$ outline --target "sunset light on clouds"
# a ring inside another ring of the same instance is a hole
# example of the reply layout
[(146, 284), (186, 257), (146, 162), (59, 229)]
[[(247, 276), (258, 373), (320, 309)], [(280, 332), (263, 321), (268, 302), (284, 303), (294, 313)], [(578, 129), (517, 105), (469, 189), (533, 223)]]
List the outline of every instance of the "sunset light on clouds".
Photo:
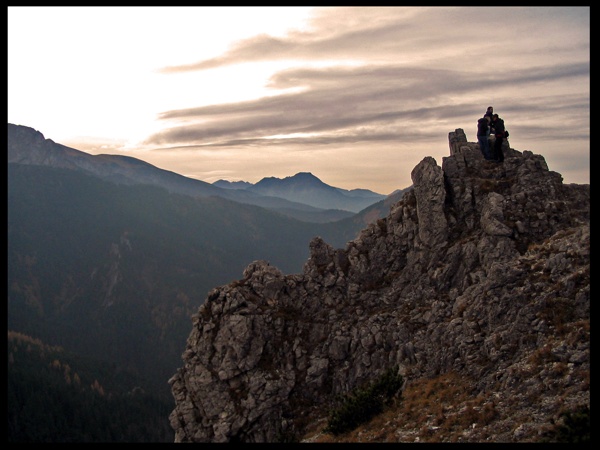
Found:
[(54, 141), (93, 154), (122, 154), (138, 158), (164, 169), (209, 182), (221, 179), (255, 182), (269, 176), (284, 177), (309, 171), (327, 184), (347, 189), (364, 188), (384, 194), (410, 186), (412, 168), (428, 155), (440, 163), (448, 153), (448, 133), (462, 127), (470, 141), (476, 142), (476, 122), (490, 104), (505, 121), (511, 148), (543, 155), (550, 169), (562, 174), (566, 183), (589, 183), (590, 117), (590, 7), (348, 7), (8, 7), (8, 122), (32, 127)]

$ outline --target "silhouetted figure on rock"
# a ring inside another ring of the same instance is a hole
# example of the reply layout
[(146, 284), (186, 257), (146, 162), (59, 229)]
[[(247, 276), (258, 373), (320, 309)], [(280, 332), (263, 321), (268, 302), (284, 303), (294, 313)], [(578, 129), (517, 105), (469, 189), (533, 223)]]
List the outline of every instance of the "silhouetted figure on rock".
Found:
[(504, 121), (497, 114), (493, 114), (492, 126), (494, 130), (495, 139), (494, 146), (494, 157), (497, 162), (504, 162), (504, 155), (502, 150), (502, 146), (505, 136), (505, 128)]
[(485, 159), (489, 160), (493, 159), (490, 153), (489, 134), (490, 136), (490, 122), (491, 118), (488, 116), (484, 116), (478, 120), (477, 127), (477, 137), (480, 148)]

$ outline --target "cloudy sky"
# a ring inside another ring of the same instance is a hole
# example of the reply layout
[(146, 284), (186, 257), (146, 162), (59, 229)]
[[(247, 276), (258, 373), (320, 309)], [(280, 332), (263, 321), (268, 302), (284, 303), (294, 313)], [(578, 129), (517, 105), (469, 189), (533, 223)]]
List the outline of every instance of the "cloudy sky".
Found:
[(590, 183), (590, 7), (315, 7), (8, 7), (8, 122), (32, 127), (51, 140), (93, 154), (122, 154), (139, 158), (159, 167), (208, 182), (220, 179), (256, 182), (265, 177), (285, 177), (309, 171), (326, 183), (344, 189), (363, 188), (386, 194), (411, 185), (410, 172), (425, 156), (433, 156), (441, 166), (443, 156), (449, 156), (448, 133), (462, 127), (469, 141), (476, 142), (476, 123), (490, 104), (506, 123), (511, 148), (543, 155), (550, 169), (562, 173), (565, 183)]

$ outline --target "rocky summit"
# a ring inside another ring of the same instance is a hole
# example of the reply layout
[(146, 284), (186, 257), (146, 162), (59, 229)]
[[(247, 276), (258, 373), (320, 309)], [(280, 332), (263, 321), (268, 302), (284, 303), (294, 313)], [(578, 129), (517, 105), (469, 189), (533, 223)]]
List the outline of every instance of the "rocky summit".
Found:
[[(484, 160), (477, 143), (468, 141), (462, 128), (449, 133), (449, 154), (439, 166), (433, 157), (426, 157), (411, 171), (413, 185), (383, 218), (369, 225), (343, 249), (336, 249), (317, 236), (309, 244), (311, 254), (300, 274), (285, 274), (265, 261), (254, 261), (244, 270), (242, 279), (211, 290), (195, 315), (180, 369), (169, 381), (176, 404), (169, 418), (177, 442), (314, 442), (327, 439), (322, 427), (335, 400), (396, 367), (404, 380), (395, 409), (386, 413), (385, 432), (369, 439), (402, 442), (537, 442), (547, 438), (566, 412), (590, 408), (590, 185), (564, 184), (560, 174), (549, 170), (544, 157), (529, 151), (516, 151), (505, 142), (503, 164)], [(427, 403), (444, 385), (456, 388), (452, 398)]]

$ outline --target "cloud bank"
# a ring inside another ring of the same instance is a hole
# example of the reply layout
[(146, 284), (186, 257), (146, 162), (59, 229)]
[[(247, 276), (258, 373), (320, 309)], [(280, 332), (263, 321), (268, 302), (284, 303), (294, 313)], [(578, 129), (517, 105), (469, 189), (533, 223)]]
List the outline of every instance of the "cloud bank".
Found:
[(476, 121), (491, 104), (504, 120), (513, 138), (538, 147), (536, 153), (546, 154), (545, 147), (552, 152), (557, 143), (577, 146), (576, 158), (555, 156), (556, 161), (569, 161), (569, 170), (584, 172), (590, 168), (585, 148), (589, 146), (589, 84), (590, 80), (589, 45), (589, 8), (491, 7), (373, 8), (352, 7), (348, 8), (317, 8), (307, 30), (292, 31), (284, 37), (260, 35), (238, 42), (219, 57), (162, 68), (164, 75), (212, 70), (236, 64), (243, 74), (245, 65), (285, 60), (291, 67), (274, 72), (267, 82), (272, 95), (235, 103), (207, 105), (161, 112), (159, 119), (179, 124), (150, 135), (145, 144), (162, 148), (181, 148), (209, 150), (279, 148), (284, 155), (287, 148), (302, 151), (360, 146), (364, 151), (376, 151), (380, 145), (398, 143), (431, 144), (447, 138), (447, 133), (462, 127), (473, 142)]

